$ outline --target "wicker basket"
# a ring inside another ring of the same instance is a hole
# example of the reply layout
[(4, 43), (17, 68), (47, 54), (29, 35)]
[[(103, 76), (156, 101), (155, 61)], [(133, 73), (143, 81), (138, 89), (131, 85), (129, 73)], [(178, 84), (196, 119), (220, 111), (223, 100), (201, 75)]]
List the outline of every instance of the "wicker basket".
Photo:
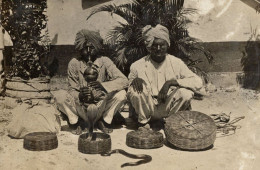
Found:
[(180, 111), (173, 115), (172, 115), (166, 119), (165, 128), (165, 133), (167, 141), (171, 144), (178, 148), (186, 150), (202, 150), (212, 146), (216, 138), (216, 126), (212, 118), (202, 113), (194, 111)]
[(39, 99), (46, 99), (46, 102), (48, 99), (49, 101), (52, 96), (50, 92), (50, 79), (43, 77), (45, 78), (36, 78), (29, 80), (24, 80), (18, 77), (14, 77), (11, 79), (7, 78), (6, 86), (6, 90), (5, 92), (6, 96), (14, 98), (20, 98)]
[(18, 77), (14, 77), (10, 78), (6, 78), (6, 83), (5, 88), (6, 86), (5, 93), (6, 98), (5, 103), (5, 105), (12, 108), (16, 107), (19, 104), (15, 101), (18, 99), (29, 99), (33, 101), (39, 101), (47, 103), (50, 103), (52, 96), (50, 92), (50, 79), (45, 77), (36, 78), (29, 80), (25, 80)]
[(55, 133), (45, 132), (36, 132), (28, 134), (24, 137), (24, 142), (23, 147), (28, 150), (35, 151), (45, 151), (54, 149), (58, 147), (58, 142), (57, 137)]
[(87, 154), (95, 154), (106, 153), (110, 151), (111, 149), (111, 140), (110, 135), (103, 133), (93, 133), (93, 140), (89, 140), (87, 139), (88, 135), (88, 132), (87, 134), (83, 134), (79, 136), (78, 144), (78, 148), (79, 152)]
[(140, 149), (149, 149), (162, 147), (164, 142), (163, 135), (162, 133), (153, 131), (154, 130), (149, 129), (143, 130), (145, 129), (140, 130), (140, 129), (136, 131), (132, 131), (127, 134), (126, 138), (126, 142), (127, 146)]

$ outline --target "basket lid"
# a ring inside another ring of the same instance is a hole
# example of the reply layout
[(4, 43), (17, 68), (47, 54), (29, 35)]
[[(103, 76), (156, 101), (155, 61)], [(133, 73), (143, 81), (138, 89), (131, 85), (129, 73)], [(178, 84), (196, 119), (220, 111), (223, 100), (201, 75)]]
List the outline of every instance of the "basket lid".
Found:
[(193, 139), (203, 138), (210, 135), (216, 131), (216, 126), (214, 120), (209, 116), (205, 114), (195, 111), (180, 111), (172, 115), (166, 119), (165, 128), (170, 129), (167, 131), (174, 134), (177, 136), (181, 136), (186, 138)]
[(24, 139), (27, 140), (40, 141), (44, 139), (45, 140), (50, 140), (57, 137), (58, 136), (54, 133), (48, 132), (32, 132), (34, 133), (30, 133), (26, 135), (25, 135)]
[(155, 131), (151, 130), (153, 129), (141, 128), (137, 129), (139, 130), (129, 132), (127, 135), (127, 136), (131, 135), (129, 136), (134, 136), (139, 138), (146, 139), (158, 138), (162, 136), (163, 136), (162, 133)]

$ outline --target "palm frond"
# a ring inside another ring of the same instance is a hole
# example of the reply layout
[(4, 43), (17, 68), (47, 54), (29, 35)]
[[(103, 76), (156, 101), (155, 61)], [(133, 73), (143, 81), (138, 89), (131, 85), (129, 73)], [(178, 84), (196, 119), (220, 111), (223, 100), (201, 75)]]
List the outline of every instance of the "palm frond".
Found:
[(144, 56), (147, 55), (147, 51), (146, 48), (141, 47), (143, 46), (138, 46), (135, 45), (131, 46), (127, 46), (129, 47), (125, 50), (127, 51), (125, 52), (127, 57), (128, 63), (132, 64), (134, 62), (138, 60)]
[(201, 60), (199, 59), (196, 60), (194, 60), (187, 64), (189, 66), (194, 66), (204, 61)]
[(192, 15), (197, 13), (197, 9), (191, 8), (182, 8), (182, 9), (178, 11), (179, 15)]
[(135, 0), (131, 0), (126, 3), (121, 5), (117, 5), (113, 3), (108, 5), (103, 5), (93, 10), (89, 16), (87, 17), (87, 21), (90, 18), (95, 14), (96, 14), (100, 12), (108, 12), (112, 14), (110, 15), (116, 14), (120, 16), (126, 20), (128, 22), (133, 22), (133, 18), (136, 19), (138, 19), (138, 17), (132, 9), (134, 8), (132, 7), (138, 5), (138, 2)]
[(111, 4), (109, 5), (103, 5), (92, 11), (88, 17), (87, 16), (87, 20), (93, 16), (95, 14), (101, 12), (105, 12), (103, 11), (113, 13), (116, 9), (117, 8), (115, 4)]
[(166, 0), (165, 2), (165, 6), (167, 9), (167, 11), (178, 11), (183, 8), (184, 0)]
[[(205, 56), (208, 62), (212, 64), (213, 58), (212, 54), (199, 43), (201, 41), (197, 39), (192, 37), (187, 37), (185, 38), (184, 38), (178, 41), (177, 42), (179, 46), (182, 46), (181, 50), (185, 49), (187, 49), (183, 51), (185, 52), (191, 56), (191, 54), (196, 54), (194, 53), (199, 51), (202, 52)], [(186, 52), (187, 50), (188, 52), (188, 53)]]
[(189, 66), (189, 70), (190, 68), (193, 72), (201, 77), (205, 85), (206, 84), (209, 82), (209, 77), (207, 73), (198, 67), (194, 65), (195, 66)]
[(193, 8), (183, 8), (184, 0), (135, 0), (136, 3), (132, 3), (123, 4), (118, 6), (114, 5), (105, 5), (93, 11), (89, 18), (97, 12), (106, 11), (121, 16), (128, 23), (119, 23), (119, 26), (115, 26), (113, 30), (110, 31), (107, 37), (107, 43), (109, 44), (111, 51), (114, 51), (114, 61), (117, 65), (120, 68), (127, 72), (130, 66), (133, 62), (147, 54), (147, 52), (142, 35), (142, 28), (147, 25), (155, 26), (159, 24), (163, 25), (168, 28), (170, 35), (171, 43), (171, 47), (168, 52), (184, 60), (189, 66), (194, 67), (202, 60), (193, 60), (192, 57), (197, 51), (202, 52), (210, 64), (213, 59), (213, 57), (209, 51), (202, 46), (199, 40), (190, 36), (187, 29), (187, 24), (189, 21), (187, 16), (198, 12)]
[(120, 25), (115, 27), (115, 28), (108, 33), (107, 37), (107, 41), (112, 45), (116, 45), (118, 43), (123, 43), (128, 41), (129, 37), (131, 37), (132, 29), (131, 25), (127, 24), (120, 23)]
[(114, 61), (115, 63), (118, 67), (123, 69), (124, 71), (125, 67), (126, 63), (127, 63), (127, 59), (125, 53), (126, 48), (121, 48), (123, 49), (119, 49), (115, 54)]
[(136, 25), (124, 24), (122, 23), (118, 26), (114, 27), (114, 29), (109, 32), (106, 38), (108, 43), (114, 46), (115, 45), (120, 45), (120, 47), (123, 45), (129, 46), (133, 46), (133, 44), (137, 46), (144, 46), (144, 40), (142, 34), (142, 27), (137, 27)]

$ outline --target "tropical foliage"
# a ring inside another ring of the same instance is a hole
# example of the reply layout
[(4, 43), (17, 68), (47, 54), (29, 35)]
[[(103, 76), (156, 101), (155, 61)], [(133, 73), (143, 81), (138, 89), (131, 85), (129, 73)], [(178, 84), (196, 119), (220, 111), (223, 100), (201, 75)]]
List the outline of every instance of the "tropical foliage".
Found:
[(146, 55), (147, 53), (142, 35), (142, 28), (147, 25), (155, 26), (159, 24), (166, 26), (169, 30), (171, 42), (171, 46), (168, 52), (184, 60), (189, 67), (196, 71), (204, 75), (206, 74), (195, 65), (202, 60), (193, 60), (191, 56), (197, 51), (201, 51), (210, 63), (213, 59), (213, 58), (209, 51), (208, 51), (201, 46), (198, 40), (189, 36), (187, 29), (187, 24), (189, 21), (186, 16), (196, 13), (196, 9), (187, 8), (183, 8), (184, 0), (133, 0), (128, 3), (117, 6), (113, 4), (108, 5), (104, 5), (94, 10), (88, 18), (88, 19), (93, 15), (99, 12), (105, 11), (111, 13), (111, 15), (116, 14), (122, 17), (127, 23), (121, 23), (110, 32), (107, 38), (108, 47), (113, 50), (113, 60), (122, 71), (126, 74), (128, 74), (130, 65), (135, 61)]
[(47, 6), (46, 0), (40, 0), (42, 1), (34, 0), (2, 0), (2, 14), (1, 18), (3, 27), (9, 34), (13, 43), (13, 56), (12, 60), (13, 64), (9, 72), (9, 76), (13, 77), (14, 76), (20, 77), (26, 79), (33, 78), (37, 77), (41, 75), (47, 74), (45, 67), (41, 63), (42, 58), (46, 57), (46, 56), (49, 51), (49, 46), (50, 42), (48, 36), (48, 32), (45, 32), (45, 35), (42, 35), (42, 30), (46, 28), (47, 21), (47, 17), (44, 13)]

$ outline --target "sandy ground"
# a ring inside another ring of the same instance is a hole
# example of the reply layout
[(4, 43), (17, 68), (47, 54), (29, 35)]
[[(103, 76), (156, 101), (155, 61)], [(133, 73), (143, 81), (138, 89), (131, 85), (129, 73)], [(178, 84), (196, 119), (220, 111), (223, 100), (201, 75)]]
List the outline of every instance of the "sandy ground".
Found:
[[(192, 103), (193, 110), (200, 111), (207, 114), (219, 113), (223, 112), (227, 113), (232, 112), (231, 119), (240, 116), (245, 116), (245, 118), (236, 124), (243, 127), (237, 130), (235, 134), (229, 136), (217, 138), (212, 149), (206, 151), (194, 152), (182, 151), (173, 149), (166, 146), (157, 149), (147, 150), (136, 149), (127, 147), (125, 143), (126, 135), (130, 130), (124, 127), (117, 129), (111, 134), (112, 142), (112, 149), (123, 149), (131, 153), (140, 154), (147, 154), (152, 156), (152, 162), (134, 167), (126, 167), (123, 169), (155, 169), (174, 170), (172, 169), (185, 170), (199, 169), (206, 170), (212, 169), (233, 170), (258, 170), (260, 165), (259, 159), (260, 153), (259, 151), (260, 147), (260, 106), (259, 101), (260, 95), (254, 91), (241, 89), (229, 89), (227, 93), (225, 89), (218, 88), (216, 92), (212, 93), (201, 101), (195, 99)], [(106, 169), (121, 169), (121, 164), (128, 162), (133, 162), (137, 161), (119, 154), (114, 154), (109, 157), (104, 157), (100, 155), (89, 155), (78, 152), (77, 148), (78, 136), (74, 135), (67, 131), (61, 131), (58, 135), (59, 146), (55, 150), (39, 152), (34, 152), (23, 149), (23, 140), (12, 139), (8, 137), (5, 128), (10, 121), (12, 117), (10, 110), (3, 107), (1, 103), (0, 114), (0, 170), (20, 169), (24, 170), (45, 169), (72, 169), (91, 169), (95, 170)], [(61, 125), (66, 126), (66, 122), (63, 121)]]

